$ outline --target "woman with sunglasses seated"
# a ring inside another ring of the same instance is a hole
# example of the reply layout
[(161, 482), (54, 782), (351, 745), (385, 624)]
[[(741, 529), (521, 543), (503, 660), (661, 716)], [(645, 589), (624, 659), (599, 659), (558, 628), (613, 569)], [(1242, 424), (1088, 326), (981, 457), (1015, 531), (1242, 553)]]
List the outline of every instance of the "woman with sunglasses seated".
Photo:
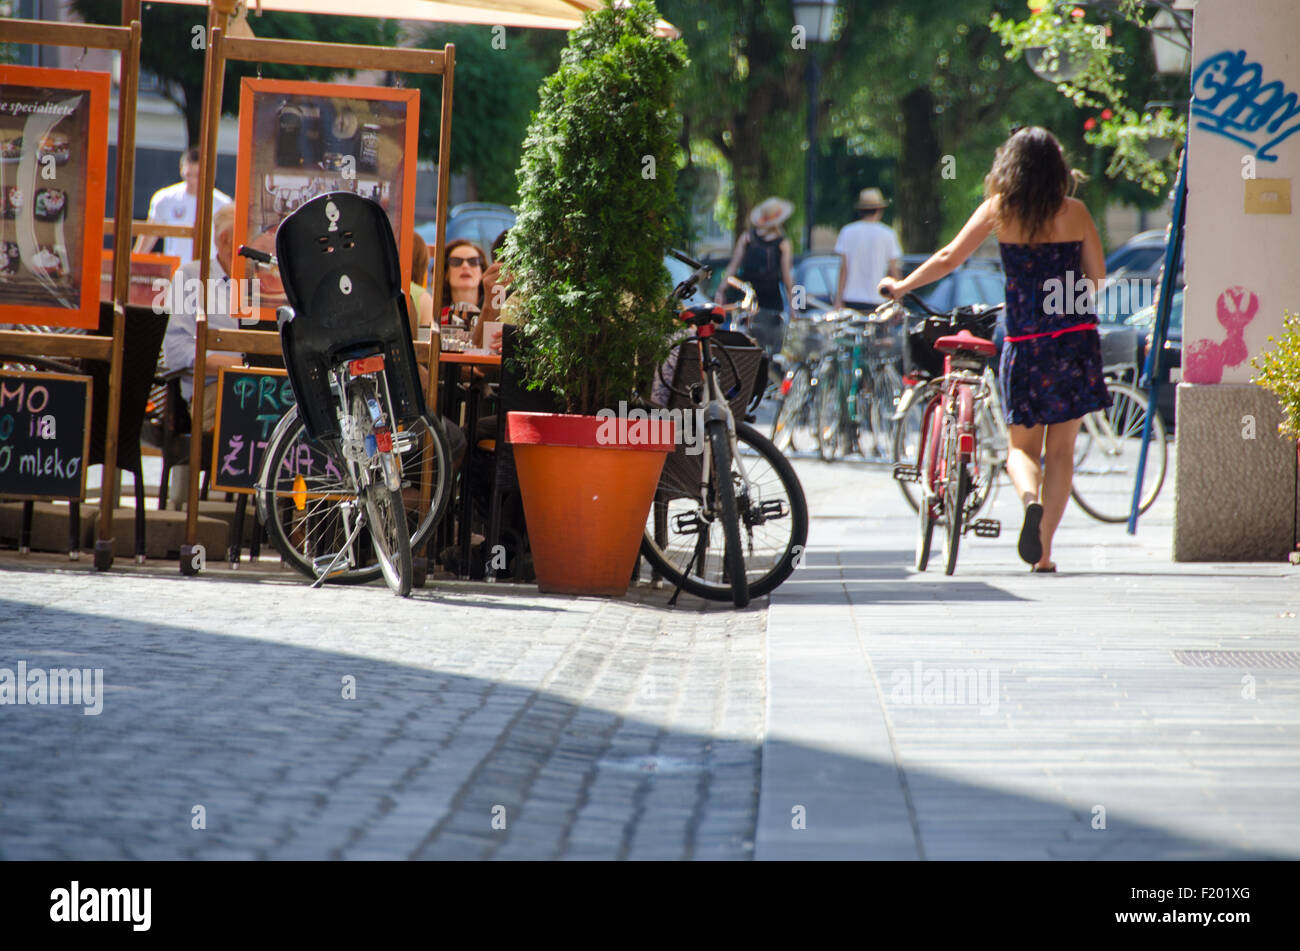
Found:
[(483, 251), (474, 243), (466, 239), (457, 239), (447, 243), (442, 293), (443, 307), (440, 318), (442, 324), (469, 328), (482, 307), (484, 299), (483, 278), (486, 260)]

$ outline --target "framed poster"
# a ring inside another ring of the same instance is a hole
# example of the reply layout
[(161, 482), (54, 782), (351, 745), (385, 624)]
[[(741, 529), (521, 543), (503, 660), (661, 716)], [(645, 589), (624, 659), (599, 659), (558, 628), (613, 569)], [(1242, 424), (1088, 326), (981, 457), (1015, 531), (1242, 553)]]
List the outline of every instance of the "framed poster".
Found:
[(103, 241), (110, 78), (109, 73), (0, 65), (0, 322), (94, 329), (98, 326), (100, 254)]
[[(180, 257), (149, 253), (131, 253), (130, 260), (127, 304), (151, 308), (158, 314), (170, 314), (170, 303), (168, 295), (173, 274), (181, 265)], [(102, 301), (112, 301), (112, 289), (114, 252), (103, 248), (100, 281), (100, 293)]]
[[(275, 232), (280, 222), (305, 201), (329, 191), (349, 191), (377, 201), (387, 212), (399, 247), (403, 288), (409, 284), (414, 206), (419, 90), (245, 78), (241, 84), (234, 242), (273, 252)], [(273, 320), (276, 307), (287, 303), (277, 276), (258, 268), (258, 293), (238, 292), (239, 316)], [(238, 282), (253, 275), (250, 262), (235, 254), (230, 275)], [(253, 299), (258, 302), (256, 315), (245, 309)]]

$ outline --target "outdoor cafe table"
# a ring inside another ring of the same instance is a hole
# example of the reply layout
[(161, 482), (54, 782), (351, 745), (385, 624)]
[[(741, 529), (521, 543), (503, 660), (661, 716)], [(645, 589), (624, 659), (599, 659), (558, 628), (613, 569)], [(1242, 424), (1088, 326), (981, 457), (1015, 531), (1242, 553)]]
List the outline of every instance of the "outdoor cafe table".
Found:
[[(465, 423), (468, 445), (465, 459), (462, 464), (459, 541), (460, 551), (459, 575), (468, 576), (471, 545), (472, 492), (469, 483), (469, 455), (478, 442), (476, 433), (480, 401), (478, 388), (471, 383), (466, 406)], [(441, 351), (439, 358), (442, 392), (439, 402), (440, 410), (455, 422), (458, 414), (457, 384), (461, 375), (460, 368), (466, 366), (488, 370), (501, 368), (500, 354), (448, 351)]]

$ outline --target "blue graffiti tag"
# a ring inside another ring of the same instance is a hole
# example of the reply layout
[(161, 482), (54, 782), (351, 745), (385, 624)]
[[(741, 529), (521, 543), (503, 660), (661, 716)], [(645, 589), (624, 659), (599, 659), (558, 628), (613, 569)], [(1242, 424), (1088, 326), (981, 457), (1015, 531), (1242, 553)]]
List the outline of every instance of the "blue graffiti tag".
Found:
[(1220, 135), (1254, 148), (1257, 158), (1267, 161), (1276, 161), (1278, 157), (1268, 151), (1300, 129), (1300, 109), (1296, 92), (1286, 93), (1280, 80), (1262, 84), (1262, 69), (1258, 63), (1247, 63), (1245, 50), (1229, 51), (1225, 50), (1202, 61), (1195, 71), (1192, 81), (1191, 114), (1198, 119), (1197, 127)]

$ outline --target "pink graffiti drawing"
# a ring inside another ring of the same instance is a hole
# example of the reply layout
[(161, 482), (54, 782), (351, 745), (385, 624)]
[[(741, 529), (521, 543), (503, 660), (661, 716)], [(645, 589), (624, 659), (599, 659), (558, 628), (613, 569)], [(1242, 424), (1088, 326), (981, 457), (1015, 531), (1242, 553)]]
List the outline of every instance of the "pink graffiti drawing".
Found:
[(1255, 317), (1259, 307), (1258, 296), (1245, 287), (1235, 286), (1227, 289), (1219, 296), (1216, 305), (1217, 320), (1225, 329), (1225, 339), (1220, 342), (1206, 338), (1196, 341), (1185, 352), (1183, 358), (1183, 377), (1186, 382), (1216, 384), (1221, 382), (1224, 368), (1240, 365), (1247, 359), (1248, 352), (1244, 339), (1244, 329)]

